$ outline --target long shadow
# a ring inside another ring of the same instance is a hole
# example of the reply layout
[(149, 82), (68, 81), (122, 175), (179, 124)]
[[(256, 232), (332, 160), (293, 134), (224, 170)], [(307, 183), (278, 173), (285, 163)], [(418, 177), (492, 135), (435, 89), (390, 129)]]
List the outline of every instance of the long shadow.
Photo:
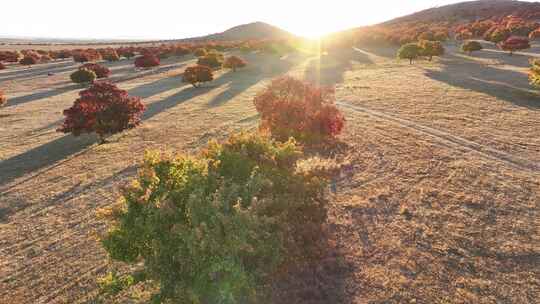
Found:
[(56, 163), (91, 146), (97, 141), (95, 136), (89, 135), (79, 137), (75, 137), (71, 135), (65, 135), (61, 137), (20, 154), (7, 159), (0, 162), (0, 186), (4, 185), (19, 177), (23, 176), (28, 173), (39, 170), (45, 167)]
[(31, 79), (42, 76), (47, 76), (48, 73), (56, 74), (68, 71), (73, 70), (80, 64), (76, 63), (69, 63), (60, 67), (49, 68), (51, 67), (40, 69), (34, 69), (32, 68), (28, 70), (28, 73), (20, 73), (14, 76), (8, 77), (0, 77), (0, 81), (20, 80), (23, 79)]
[(274, 56), (262, 55), (245, 55), (244, 57), (250, 62), (257, 62), (258, 66), (249, 66), (245, 69), (234, 72), (231, 71), (224, 74), (214, 82), (216, 85), (220, 86), (224, 84), (228, 84), (228, 89), (215, 96), (207, 105), (211, 107), (216, 107), (223, 104), (244, 92), (264, 79), (272, 78), (287, 73), (295, 63), (294, 61), (278, 59)]
[(540, 97), (533, 95), (530, 90), (527, 75), (519, 72), (509, 70), (499, 69), (479, 63), (473, 60), (469, 60), (449, 54), (441, 62), (442, 66), (442, 70), (426, 70), (425, 75), (433, 79), (458, 87), (486, 94), (512, 103), (516, 105), (533, 109), (540, 109)]
[(77, 84), (71, 84), (66, 86), (50, 90), (39, 92), (34, 93), (9, 99), (7, 104), (4, 106), (7, 107), (15, 106), (19, 105), (38, 100), (52, 97), (66, 93), (70, 91), (83, 88)]
[(207, 93), (216, 87), (215, 85), (203, 87), (196, 88), (183, 84), (177, 87), (186, 87), (178, 92), (162, 100), (153, 103), (148, 105), (143, 115), (142, 119), (147, 120), (160, 113), (176, 106), (196, 97)]
[(397, 52), (399, 48), (395, 46), (391, 45), (376, 45), (360, 44), (358, 47), (363, 50), (378, 56), (390, 59), (395, 59), (396, 57)]
[(327, 55), (323, 55), (310, 61), (305, 72), (305, 78), (309, 81), (319, 85), (332, 86), (344, 82), (345, 72), (351, 70), (353, 63), (369, 64), (373, 64), (373, 61), (366, 54), (355, 51), (351, 49), (346, 49), (332, 52)]
[(133, 96), (137, 96), (143, 98), (148, 98), (178, 87), (183, 85), (182, 78), (179, 74), (179, 76), (169, 77), (158, 80), (150, 83), (146, 83), (136, 87), (129, 90), (128, 93)]
[(473, 53), (471, 56), (478, 58), (485, 59), (494, 60), (499, 63), (517, 67), (524, 68), (529, 68), (531, 65), (529, 61), (532, 57), (521, 53), (515, 53), (511, 56), (507, 53), (500, 51), (496, 49), (486, 49)]
[(16, 76), (20, 75), (23, 76), (26, 74), (31, 74), (44, 71), (72, 66), (78, 65), (75, 62), (71, 61), (68, 62), (61, 62), (50, 64), (46, 64), (40, 65), (38, 64), (31, 67), (27, 67), (14, 70), (10, 71), (9, 70), (0, 74), (0, 80), (5, 80), (6, 77), (12, 76)]

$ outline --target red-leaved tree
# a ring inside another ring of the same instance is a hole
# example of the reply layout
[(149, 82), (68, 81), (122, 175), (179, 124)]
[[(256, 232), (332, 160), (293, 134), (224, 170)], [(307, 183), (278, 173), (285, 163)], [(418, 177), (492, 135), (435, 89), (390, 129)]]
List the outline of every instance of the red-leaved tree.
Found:
[(79, 93), (80, 97), (75, 102), (71, 108), (64, 110), (65, 120), (58, 131), (65, 133), (71, 133), (76, 136), (85, 133), (96, 133), (99, 137), (101, 143), (105, 142), (105, 136), (118, 133), (124, 130), (133, 128), (139, 125), (141, 121), (141, 117), (145, 109), (144, 105), (139, 97), (133, 97), (129, 96), (127, 91), (119, 89), (116, 85), (106, 82), (96, 82), (90, 88)]
[(148, 53), (136, 58), (134, 63), (137, 68), (149, 68), (157, 66), (161, 65), (160, 64), (160, 59), (156, 56)]
[(201, 83), (208, 82), (213, 80), (213, 72), (211, 68), (207, 66), (200, 65), (191, 66), (186, 68), (183, 74), (183, 82), (192, 84), (195, 87), (199, 87)]
[(24, 57), (18, 62), (22, 65), (33, 65), (37, 63), (38, 63), (39, 57), (31, 55), (28, 55)]
[(78, 68), (80, 69), (86, 69), (94, 72), (95, 73), (97, 78), (105, 78), (109, 77), (111, 73), (110, 69), (106, 67), (96, 63), (87, 63)]
[(528, 39), (528, 38), (523, 37), (519, 37), (513, 36), (515, 37), (511, 37), (504, 41), (498, 44), (499, 48), (505, 51), (508, 51), (510, 56), (516, 51), (527, 49), (531, 47), (530, 43)]
[(254, 104), (261, 117), (260, 129), (269, 133), (278, 140), (284, 141), (292, 137), (301, 142), (310, 143), (323, 141), (334, 138), (341, 133), (345, 122), (345, 118), (335, 105), (334, 88), (318, 87), (289, 76), (285, 76), (280, 78), (273, 80), (269, 86), (255, 97)]

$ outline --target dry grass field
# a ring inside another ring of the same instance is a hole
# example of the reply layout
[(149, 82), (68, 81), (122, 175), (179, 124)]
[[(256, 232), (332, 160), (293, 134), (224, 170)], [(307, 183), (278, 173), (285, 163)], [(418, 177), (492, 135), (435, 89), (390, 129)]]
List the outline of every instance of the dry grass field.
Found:
[(339, 182), (337, 194), (332, 197), (327, 240), (330, 245), (327, 256), (315, 267), (300, 269), (274, 287), (272, 303), (538, 303), (540, 288), (540, 96), (527, 85), (527, 72), (529, 56), (539, 56), (540, 46), (536, 45), (526, 54), (506, 55), (490, 47), (469, 57), (448, 46), (446, 55), (431, 62), (421, 61), (411, 65), (406, 61), (396, 61), (394, 49), (361, 47), (320, 57), (297, 53), (280, 57), (264, 54), (241, 54), (250, 64), (237, 72), (221, 71), (214, 81), (198, 89), (182, 83), (181, 75), (184, 68), (196, 60), (192, 57), (166, 59), (156, 70), (136, 71), (131, 59), (108, 64), (112, 71), (112, 80), (132, 95), (141, 96), (147, 107), (141, 127), (114, 136), (108, 144), (98, 145), (94, 136), (73, 137), (55, 131), (62, 121), (62, 111), (74, 102), (80, 87), (69, 82), (69, 74), (78, 66), (69, 60), (26, 68), (14, 66), (0, 72), (0, 82), (10, 100), (0, 111), (0, 292), (0, 303), (143, 303), (149, 295), (143, 286), (136, 286), (114, 298), (101, 298), (95, 281), (112, 267), (96, 236), (107, 227), (95, 215), (96, 210), (114, 203), (119, 197), (119, 187), (134, 178), (145, 149), (152, 149), (194, 152), (212, 138), (222, 138), (235, 131), (257, 127), (258, 117), (252, 102), (254, 96), (272, 79), (285, 73), (325, 85), (336, 85), (336, 96), (347, 119), (346, 130), (340, 139), (349, 144), (338, 156), (350, 160), (354, 166), (354, 175)]

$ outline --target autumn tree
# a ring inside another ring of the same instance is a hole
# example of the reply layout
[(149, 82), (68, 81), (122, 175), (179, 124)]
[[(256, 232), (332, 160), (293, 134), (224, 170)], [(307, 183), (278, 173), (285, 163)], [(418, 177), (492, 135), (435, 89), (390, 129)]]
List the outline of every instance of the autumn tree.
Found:
[(70, 79), (75, 83), (80, 84), (86, 84), (93, 83), (97, 77), (95, 72), (91, 70), (84, 68), (79, 68), (78, 70), (74, 72), (70, 75)]
[(138, 68), (148, 68), (155, 67), (160, 65), (160, 60), (157, 56), (148, 53), (143, 55), (136, 58), (134, 62), (134, 65)]
[(85, 133), (97, 133), (101, 143), (104, 143), (106, 136), (121, 132), (124, 130), (133, 128), (139, 125), (141, 121), (141, 117), (145, 109), (144, 105), (139, 97), (133, 97), (129, 96), (127, 91), (119, 89), (116, 85), (106, 82), (96, 82), (90, 88), (79, 93), (80, 97), (76, 100), (71, 108), (64, 110), (65, 121), (58, 131), (65, 133), (71, 133), (75, 136)]
[(445, 50), (441, 42), (437, 41), (433, 41), (424, 40), (420, 41), (419, 46), (421, 49), (421, 55), (427, 57), (430, 62), (434, 56), (440, 56), (444, 55), (445, 51)]
[(6, 104), (7, 102), (7, 97), (5, 96), (3, 91), (1, 89), (0, 91), (0, 107)]
[(529, 80), (531, 85), (535, 87), (540, 88), (540, 60), (536, 59), (531, 62), (532, 66), (529, 73)]
[(226, 68), (232, 69), (234, 73), (235, 71), (236, 73), (237, 68), (241, 68), (246, 66), (247, 64), (247, 62), (243, 59), (237, 56), (229, 56), (231, 57), (227, 57), (225, 61), (223, 66)]
[(482, 44), (476, 41), (467, 41), (461, 46), (462, 51), (467, 53), (471, 56), (472, 52), (478, 51), (483, 49), (483, 48)]
[(209, 82), (213, 80), (213, 72), (211, 68), (207, 66), (201, 65), (189, 66), (191, 67), (186, 68), (183, 74), (183, 83), (189, 83), (193, 85), (193, 87), (199, 87), (201, 83)]
[(410, 60), (410, 64), (412, 64), (414, 60), (420, 56), (422, 52), (422, 48), (416, 43), (409, 43), (404, 45), (398, 50), (398, 54), (397, 54), (399, 59), (408, 59)]
[(504, 51), (508, 51), (510, 56), (512, 56), (515, 51), (519, 51), (521, 50), (528, 49), (531, 47), (530, 42), (527, 38), (523, 37), (519, 37), (513, 36), (502, 42), (498, 44), (498, 47)]

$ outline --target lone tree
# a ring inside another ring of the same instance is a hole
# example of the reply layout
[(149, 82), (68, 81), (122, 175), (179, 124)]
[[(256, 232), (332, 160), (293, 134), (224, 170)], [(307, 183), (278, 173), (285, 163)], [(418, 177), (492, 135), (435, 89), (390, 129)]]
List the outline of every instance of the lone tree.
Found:
[(344, 127), (345, 119), (335, 104), (334, 88), (318, 87), (289, 76), (285, 76), (280, 78), (273, 80), (269, 86), (255, 97), (254, 104), (261, 117), (260, 129), (271, 134), (276, 140), (285, 141), (292, 137), (301, 142), (308, 143), (315, 143), (330, 140), (339, 135)]
[(106, 67), (99, 64), (93, 63), (87, 63), (82, 66), (78, 69), (86, 69), (94, 72), (95, 74), (98, 79), (105, 78), (109, 77), (111, 73), (110, 69)]
[(515, 37), (515, 36), (509, 38), (503, 42), (502, 42), (498, 44), (499, 48), (505, 51), (508, 51), (510, 56), (512, 56), (515, 51), (517, 51), (521, 50), (528, 49), (531, 47), (529, 39), (524, 37)]
[(183, 82), (192, 84), (196, 88), (200, 86), (201, 83), (208, 82), (213, 80), (213, 72), (211, 68), (207, 66), (201, 65), (195, 65), (197, 66), (192, 66), (185, 69), (183, 76)]
[(414, 43), (409, 43), (404, 45), (398, 50), (398, 54), (397, 54), (399, 59), (408, 59), (410, 60), (410, 64), (413, 64), (413, 60), (417, 58), (421, 55), (422, 51), (422, 49), (418, 44)]
[(7, 102), (7, 97), (5, 96), (3, 91), (1, 89), (0, 91), (0, 107), (4, 106)]
[(118, 133), (124, 130), (133, 128), (139, 125), (141, 121), (141, 116), (145, 109), (144, 105), (139, 97), (130, 97), (127, 91), (119, 89), (116, 85), (106, 82), (97, 82), (88, 89), (84, 90), (79, 93), (80, 97), (76, 100), (71, 108), (64, 110), (65, 120), (62, 125), (57, 131), (65, 133), (71, 133), (75, 136), (85, 133), (96, 133), (99, 137), (100, 143), (104, 143), (106, 136)]
[(434, 56), (440, 56), (444, 55), (445, 51), (445, 50), (441, 42), (437, 41), (433, 41), (423, 40), (419, 43), (420, 48), (422, 49), (421, 51), (421, 55), (427, 57), (430, 62)]
[(232, 69), (234, 73), (235, 71), (236, 73), (237, 68), (241, 68), (246, 66), (247, 64), (247, 62), (243, 59), (237, 56), (229, 56), (231, 57), (227, 57), (225, 61), (223, 66), (226, 68)]
[(85, 68), (81, 68), (76, 71), (70, 75), (70, 79), (75, 83), (80, 84), (86, 84), (93, 83), (97, 77), (95, 72), (91, 70)]
[(471, 56), (472, 52), (482, 50), (483, 48), (482, 44), (476, 41), (467, 41), (461, 46), (462, 51), (467, 53)]
[(146, 54), (136, 58), (134, 62), (135, 67), (140, 68), (148, 68), (155, 67), (160, 65), (160, 60), (157, 56), (150, 54)]
[(529, 77), (530, 84), (535, 87), (540, 88), (540, 60), (536, 59), (538, 60), (534, 60), (531, 62), (532, 66), (530, 70)]

